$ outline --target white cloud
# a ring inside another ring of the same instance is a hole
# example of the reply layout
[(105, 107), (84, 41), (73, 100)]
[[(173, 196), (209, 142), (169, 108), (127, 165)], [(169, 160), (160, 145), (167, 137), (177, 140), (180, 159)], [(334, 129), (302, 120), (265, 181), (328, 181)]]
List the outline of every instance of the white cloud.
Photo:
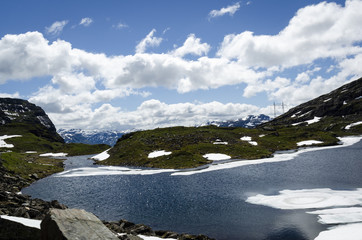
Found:
[(66, 25), (67, 25), (69, 21), (68, 20), (64, 20), (62, 21), (57, 21), (53, 23), (50, 27), (46, 27), (46, 31), (47, 33), (52, 35), (56, 35), (60, 34), (65, 26)]
[(228, 6), (219, 10), (214, 10), (210, 11), (209, 16), (209, 18), (213, 18), (221, 16), (228, 14), (231, 16), (233, 16), (234, 15), (236, 11), (238, 11), (240, 7), (240, 3), (238, 2), (233, 5)]
[(80, 25), (82, 25), (86, 27), (90, 25), (93, 21), (91, 18), (87, 17), (86, 18), (82, 18), (79, 24)]
[(211, 48), (209, 44), (205, 43), (201, 43), (201, 39), (196, 37), (194, 34), (190, 34), (182, 46), (174, 50), (172, 53), (174, 56), (183, 57), (188, 54), (199, 56), (206, 55), (210, 49)]
[(162, 38), (154, 37), (153, 35), (155, 34), (156, 30), (154, 29), (152, 29), (148, 35), (143, 39), (142, 39), (136, 47), (136, 53), (144, 53), (148, 47), (155, 47), (159, 46), (163, 39)]
[(20, 98), (20, 96), (19, 92), (16, 92), (12, 94), (6, 93), (0, 93), (0, 98)]
[(119, 24), (113, 25), (114, 28), (119, 29), (127, 28), (129, 26), (126, 24), (121, 22), (117, 23)]
[(289, 67), (311, 63), (316, 59), (325, 58), (343, 58), (352, 54), (362, 53), (362, 48), (354, 44), (361, 41), (362, 37), (362, 31), (360, 25), (362, 21), (362, 15), (358, 9), (362, 9), (362, 1), (358, 0), (346, 0), (345, 7), (332, 3), (323, 2), (316, 5), (311, 5), (299, 10), (294, 17), (290, 20), (289, 25), (276, 35), (255, 35), (251, 32), (246, 31), (239, 34), (232, 34), (225, 36), (217, 55), (231, 59), (238, 59), (240, 63), (248, 66), (263, 67), (269, 67), (276, 66)]
[(177, 126), (192, 126), (212, 120), (227, 120), (234, 119), (236, 116), (241, 118), (250, 114), (259, 114), (260, 108), (252, 105), (244, 104), (232, 104), (234, 103), (223, 104), (219, 102), (201, 103), (189, 103), (167, 104), (158, 100), (152, 99), (144, 102), (134, 111), (123, 111), (119, 108), (108, 104), (104, 104), (100, 107), (94, 110), (85, 105), (81, 106), (76, 106), (71, 113), (67, 114), (63, 113), (49, 113), (49, 115), (56, 125), (60, 127), (77, 127), (85, 129), (95, 126), (100, 129), (123, 129), (123, 130), (136, 128), (139, 129), (149, 129), (158, 127)]

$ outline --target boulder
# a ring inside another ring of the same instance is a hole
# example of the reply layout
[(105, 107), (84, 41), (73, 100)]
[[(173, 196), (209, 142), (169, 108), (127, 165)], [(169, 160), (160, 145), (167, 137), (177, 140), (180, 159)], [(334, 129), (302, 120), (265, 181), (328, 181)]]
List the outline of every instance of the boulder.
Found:
[(40, 239), (41, 235), (40, 229), (35, 228), (26, 226), (20, 223), (8, 220), (0, 217), (0, 239), (4, 239), (25, 240), (36, 240)]
[(44, 219), (41, 224), (41, 240), (63, 240), (67, 239), (69, 240), (73, 239), (86, 240), (107, 240), (118, 240), (118, 238), (93, 214), (80, 209), (51, 209)]

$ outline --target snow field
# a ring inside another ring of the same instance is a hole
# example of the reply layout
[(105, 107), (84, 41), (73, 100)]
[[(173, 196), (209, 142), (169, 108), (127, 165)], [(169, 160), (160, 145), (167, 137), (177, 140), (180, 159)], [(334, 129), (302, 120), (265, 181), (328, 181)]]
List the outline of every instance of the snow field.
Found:
[(22, 135), (2, 135), (4, 136), (0, 136), (0, 148), (12, 148), (15, 146), (12, 144), (8, 144), (3, 140), (15, 137), (22, 137)]
[(92, 157), (91, 158), (91, 159), (99, 161), (102, 161), (107, 159), (111, 156), (108, 154), (108, 151), (111, 149), (107, 149), (107, 150), (103, 152)]
[(297, 143), (297, 146), (308, 146), (316, 144), (320, 144), (324, 142), (321, 141), (313, 140), (305, 140), (307, 141), (302, 141)]

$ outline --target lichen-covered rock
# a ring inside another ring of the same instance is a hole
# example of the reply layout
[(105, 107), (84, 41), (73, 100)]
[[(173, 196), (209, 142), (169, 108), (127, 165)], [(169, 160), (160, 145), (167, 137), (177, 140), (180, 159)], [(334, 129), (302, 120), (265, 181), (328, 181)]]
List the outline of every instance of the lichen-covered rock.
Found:
[(118, 238), (93, 214), (80, 209), (51, 209), (49, 213), (41, 223), (41, 239), (44, 240), (71, 240), (75, 239), (94, 240), (113, 240), (111, 239), (118, 240)]

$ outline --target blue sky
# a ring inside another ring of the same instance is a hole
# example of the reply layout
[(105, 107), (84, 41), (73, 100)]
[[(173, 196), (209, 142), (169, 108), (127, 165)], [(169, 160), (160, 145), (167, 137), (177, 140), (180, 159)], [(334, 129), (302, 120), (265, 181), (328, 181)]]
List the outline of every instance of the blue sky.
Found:
[(119, 0), (97, 1), (36, 1), (14, 0), (0, 2), (0, 97), (13, 97), (26, 99), (44, 108), (58, 128), (107, 129), (143, 129), (179, 125), (199, 125), (211, 120), (227, 120), (241, 118), (251, 114), (273, 114), (273, 102), (285, 104), (289, 108), (330, 91), (360, 76), (362, 61), (362, 27), (361, 0), (334, 1), (280, 0), (223, 1), (219, 0), (197, 1), (142, 0), (126, 1)]

